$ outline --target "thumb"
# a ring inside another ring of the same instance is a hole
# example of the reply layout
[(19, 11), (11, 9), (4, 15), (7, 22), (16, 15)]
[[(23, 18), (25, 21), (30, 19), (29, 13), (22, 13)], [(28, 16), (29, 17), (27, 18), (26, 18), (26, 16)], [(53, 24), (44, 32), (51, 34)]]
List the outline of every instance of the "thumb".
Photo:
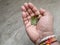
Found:
[(49, 15), (49, 12), (42, 8), (41, 7), (39, 11), (42, 16)]

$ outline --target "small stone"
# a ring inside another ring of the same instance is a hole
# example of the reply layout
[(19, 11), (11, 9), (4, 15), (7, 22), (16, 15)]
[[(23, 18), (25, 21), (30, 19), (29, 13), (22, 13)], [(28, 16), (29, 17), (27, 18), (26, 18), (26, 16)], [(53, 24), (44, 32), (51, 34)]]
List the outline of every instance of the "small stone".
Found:
[(39, 20), (38, 17), (38, 15), (31, 17), (31, 23), (32, 25), (36, 25)]

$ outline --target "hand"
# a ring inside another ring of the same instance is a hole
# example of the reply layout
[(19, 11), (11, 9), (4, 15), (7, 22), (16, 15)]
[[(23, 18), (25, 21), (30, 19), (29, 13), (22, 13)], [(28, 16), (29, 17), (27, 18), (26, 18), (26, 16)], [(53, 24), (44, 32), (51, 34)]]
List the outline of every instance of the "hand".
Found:
[[(26, 31), (31, 40), (35, 43), (40, 39), (40, 40), (45, 37), (49, 35), (53, 35), (53, 17), (49, 12), (44, 9), (41, 8), (39, 11), (32, 3), (25, 3), (22, 7), (22, 13), (23, 21), (25, 25)], [(39, 21), (38, 21), (37, 25), (31, 25), (31, 21), (30, 21), (32, 16), (38, 15), (38, 13), (42, 14), (38, 16), (40, 16), (42, 17), (39, 17)]]

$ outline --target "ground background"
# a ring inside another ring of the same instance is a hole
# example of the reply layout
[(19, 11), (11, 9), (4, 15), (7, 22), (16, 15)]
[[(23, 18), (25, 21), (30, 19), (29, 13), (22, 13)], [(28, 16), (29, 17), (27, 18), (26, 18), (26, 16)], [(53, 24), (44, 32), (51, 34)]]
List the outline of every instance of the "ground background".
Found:
[(50, 11), (54, 17), (54, 30), (55, 34), (59, 41), (60, 39), (60, 5), (59, 7), (60, 3), (60, 0), (0, 0), (0, 45), (34, 45), (29, 39), (25, 31), (25, 29), (22, 21), (21, 10), (21, 5), (23, 5), (23, 3), (27, 2), (31, 2), (35, 5), (36, 5), (38, 9), (41, 8), (41, 7)]

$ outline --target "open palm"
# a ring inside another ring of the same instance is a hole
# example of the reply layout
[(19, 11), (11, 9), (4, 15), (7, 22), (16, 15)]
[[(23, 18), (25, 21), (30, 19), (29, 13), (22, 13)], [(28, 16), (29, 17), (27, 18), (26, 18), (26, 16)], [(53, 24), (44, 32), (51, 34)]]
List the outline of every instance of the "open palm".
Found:
[[(25, 3), (22, 7), (22, 14), (23, 20), (25, 25), (26, 31), (28, 35), (33, 42), (35, 42), (40, 39), (40, 40), (46, 36), (54, 34), (53, 33), (53, 26), (52, 28), (53, 24), (52, 26), (53, 22), (53, 18), (52, 15), (48, 14), (50, 13), (44, 10), (45, 9), (40, 9), (40, 11), (31, 3)], [(36, 15), (39, 15), (39, 17), (38, 16), (39, 20), (38, 22), (37, 25), (31, 25), (31, 17)], [(40, 15), (38, 14), (42, 14)]]

